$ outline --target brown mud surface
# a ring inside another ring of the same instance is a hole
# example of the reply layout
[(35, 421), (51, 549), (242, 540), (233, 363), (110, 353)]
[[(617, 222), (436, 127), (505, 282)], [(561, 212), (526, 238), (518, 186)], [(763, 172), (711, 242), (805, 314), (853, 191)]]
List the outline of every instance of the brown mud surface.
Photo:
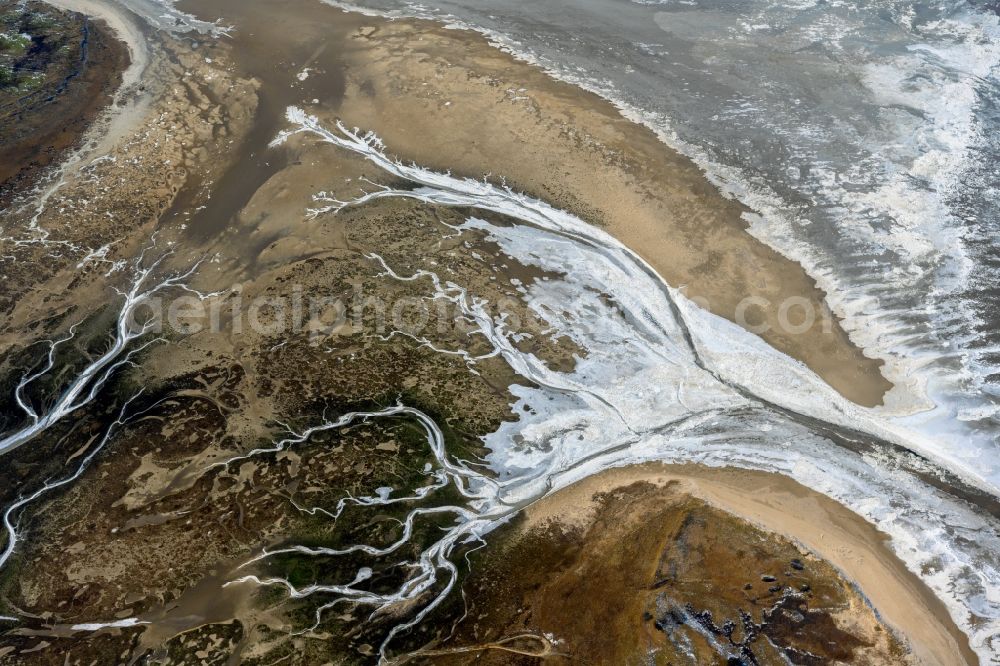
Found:
[[(289, 451), (214, 468), (213, 463), (271, 442), (289, 426), (299, 430), (354, 409), (382, 407), (400, 399), (431, 414), (447, 435), (450, 454), (474, 457), (482, 453), (480, 438), (510, 416), (510, 387), (519, 377), (497, 356), (470, 364), (459, 355), (440, 354), (406, 334), (408, 325), (431, 294), (429, 281), (399, 281), (382, 275), (381, 266), (365, 256), (376, 251), (403, 276), (430, 262), (492, 302), (508, 300), (523, 329), (534, 334), (522, 343), (555, 365), (573, 363), (566, 341), (553, 341), (519, 298), (518, 286), (542, 277), (523, 267), (509, 267), (519, 278), (507, 277), (495, 267), (506, 260), (491, 243), (465, 235), (448, 239), (441, 233), (464, 219), (460, 211), (427, 209), (409, 201), (386, 201), (319, 222), (303, 220), (300, 212), (311, 191), (327, 180), (375, 175), (360, 158), (330, 159), (329, 150), (306, 141), (289, 145), (288, 166), (269, 178), (241, 209), (233, 228), (208, 249), (213, 259), (197, 280), (203, 288), (240, 285), (216, 297), (226, 319), (236, 301), (266, 296), (339, 297), (289, 335), (266, 330), (279, 313), (267, 310), (255, 315), (264, 328), (227, 320), (225, 327), (180, 337), (147, 353), (140, 367), (123, 376), (112, 398), (38, 440), (5, 456), (3, 486), (12, 490), (66, 468), (101, 431), (120, 398), (143, 385), (142, 405), (156, 405), (155, 411), (120, 431), (92, 468), (23, 527), (32, 535), (0, 581), (0, 598), (21, 616), (38, 617), (0, 638), (19, 664), (114, 653), (160, 660), (201, 638), (249, 663), (268, 663), (291, 649), (303, 663), (354, 653), (374, 640), (339, 613), (329, 630), (343, 639), (289, 637), (312, 612), (271, 591), (256, 592), (253, 586), (221, 587), (244, 572), (234, 568), (263, 547), (292, 542), (329, 544), (390, 542), (398, 536), (400, 513), (350, 515), (336, 522), (296, 507), (320, 507), (330, 512), (346, 494), (363, 495), (385, 485), (405, 489), (426, 485), (430, 458), (424, 434), (410, 418), (377, 420), (317, 437)], [(454, 311), (434, 307), (422, 329), (439, 349), (463, 349), (476, 356), (490, 349), (459, 322)], [(278, 561), (273, 570), (297, 580), (336, 578), (357, 561), (339, 562)], [(152, 625), (88, 635), (68, 629), (75, 623), (134, 616)], [(213, 641), (198, 633), (208, 623), (218, 635), (241, 638)], [(377, 303), (402, 304), (395, 318)], [(388, 586), (399, 574), (391, 569), (382, 575)]]

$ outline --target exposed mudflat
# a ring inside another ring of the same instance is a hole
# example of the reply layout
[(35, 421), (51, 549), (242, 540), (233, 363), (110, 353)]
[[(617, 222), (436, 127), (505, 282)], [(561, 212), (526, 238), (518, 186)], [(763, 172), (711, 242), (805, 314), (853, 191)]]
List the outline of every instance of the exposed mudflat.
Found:
[[(105, 150), (13, 197), (1, 226), (0, 433), (24, 427), (58, 399), (67, 383), (108, 349), (124, 297), (140, 270), (184, 277), (150, 309), (169, 312), (169, 325), (147, 336), (80, 408), (0, 458), (0, 508), (80, 468), (79, 475), (13, 514), (2, 539), (20, 538), (0, 574), (0, 663), (296, 664), (401, 662), (494, 663), (973, 663), (966, 640), (928, 589), (890, 553), (878, 531), (824, 497), (768, 473), (643, 468), (600, 474), (489, 523), (473, 512), (497, 480), (483, 439), (516, 420), (517, 393), (533, 384), (519, 358), (565, 373), (587, 360), (588, 351), (558, 332), (530, 296), (532, 287), (565, 277), (513, 259), (494, 235), (462, 225), (473, 215), (504, 228), (518, 223), (507, 215), (401, 197), (349, 199), (406, 186), (364, 157), (299, 133), (270, 145), (289, 125), (287, 107), (302, 106), (331, 128), (340, 120), (380, 134), (393, 156), (459, 175), (503, 174), (506, 183), (601, 226), (639, 252), (667, 280), (727, 318), (742, 298), (801, 298), (825, 313), (822, 295), (804, 271), (747, 235), (740, 206), (718, 194), (694, 167), (607, 104), (499, 51), (478, 36), (420, 21), (386, 21), (302, 0), (280, 3), (212, 0), (181, 8), (234, 26), (228, 37), (148, 31), (142, 102), (100, 142)], [(797, 336), (765, 335), (767, 341), (805, 363), (844, 396), (863, 404), (878, 404), (889, 384), (831, 318)], [(108, 47), (100, 88), (104, 101), (125, 61)], [(493, 531), (440, 545), (451, 529), (478, 520)], [(498, 349), (490, 325), (514, 332), (503, 339), (522, 356)], [(50, 358), (52, 369), (21, 385)], [(49, 357), (48, 339), (65, 338)]]
[[(552, 203), (608, 230), (642, 255), (666, 279), (713, 312), (758, 330), (771, 345), (803, 362), (845, 396), (863, 405), (878, 405), (891, 386), (880, 373), (881, 362), (867, 357), (850, 341), (823, 300), (823, 294), (801, 268), (747, 234), (743, 206), (722, 196), (691, 161), (664, 146), (651, 131), (625, 119), (609, 102), (551, 77), (503, 52), (481, 35), (419, 20), (389, 20), (346, 13), (310, 0), (295, 0), (277, 16), (269, 4), (215, 1), (185, 7), (208, 17), (229, 17), (245, 27), (234, 35), (243, 62), (260, 77), (275, 81), (282, 75), (286, 87), (270, 86), (273, 104), (295, 92), (299, 104), (332, 112), (349, 125), (376, 132), (400, 159), (475, 179), (494, 173), (516, 189)], [(812, 314), (806, 322), (802, 305)]]

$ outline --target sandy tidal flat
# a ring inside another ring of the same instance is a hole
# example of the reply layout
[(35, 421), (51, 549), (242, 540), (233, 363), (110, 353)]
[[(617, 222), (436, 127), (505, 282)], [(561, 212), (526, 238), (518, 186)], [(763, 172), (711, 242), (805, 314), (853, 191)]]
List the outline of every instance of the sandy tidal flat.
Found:
[[(215, 309), (218, 325), (168, 330), (134, 355), (76, 411), (7, 454), (0, 465), (8, 506), (28, 490), (48, 489), (6, 525), (18, 543), (0, 577), (4, 614), (14, 626), (0, 637), (0, 659), (21, 663), (203, 659), (245, 663), (489, 659), (620, 660), (649, 650), (722, 659), (750, 653), (762, 663), (784, 663), (789, 656), (856, 663), (976, 663), (953, 615), (869, 523), (830, 499), (777, 474), (689, 465), (630, 467), (605, 471), (549, 494), (560, 473), (658, 437), (704, 443), (755, 441), (805, 455), (837, 427), (778, 409), (712, 374), (677, 310), (663, 308), (649, 334), (607, 346), (599, 326), (575, 337), (559, 317), (576, 305), (627, 332), (644, 321), (626, 306), (643, 302), (543, 261), (587, 257), (596, 272), (630, 254), (601, 253), (597, 235), (535, 235), (517, 212), (543, 206), (599, 228), (639, 254), (667, 284), (713, 313), (732, 320), (741, 301), (755, 298), (765, 341), (812, 369), (841, 395), (862, 405), (878, 405), (889, 387), (875, 362), (849, 341), (805, 272), (746, 233), (743, 207), (719, 194), (694, 165), (604, 102), (500, 51), (478, 35), (423, 21), (387, 21), (301, 0), (281, 4), (212, 0), (169, 7), (176, 34), (105, 4), (98, 11), (129, 43), (133, 64), (123, 78), (148, 84), (144, 103), (93, 147), (109, 153), (62, 181), (45, 204), (24, 214), (31, 243), (16, 243), (4, 297), (8, 430), (23, 426), (81, 368), (103, 351), (117, 315), (115, 294), (154, 260), (155, 277), (174, 276), (178, 294)], [(778, 304), (796, 298), (824, 316), (798, 334), (780, 332)], [(262, 300), (325, 303), (290, 330), (280, 306), (259, 307), (251, 324), (240, 307)], [(655, 357), (652, 371), (587, 384), (589, 368)], [(864, 466), (892, 448), (845, 430), (845, 459)], [(499, 212), (472, 198), (449, 206), (457, 176), (482, 179), (481, 200), (499, 196), (508, 206)], [(44, 339), (64, 335), (49, 371), (20, 388), (17, 379), (46, 360)], [(490, 613), (488, 622), (471, 621), (464, 600)], [(553, 250), (544, 258), (520, 250), (526, 240)], [(45, 485), (76, 468), (71, 484)], [(215, 22), (231, 26), (224, 38), (211, 33)], [(614, 635), (591, 631), (606, 620)]]

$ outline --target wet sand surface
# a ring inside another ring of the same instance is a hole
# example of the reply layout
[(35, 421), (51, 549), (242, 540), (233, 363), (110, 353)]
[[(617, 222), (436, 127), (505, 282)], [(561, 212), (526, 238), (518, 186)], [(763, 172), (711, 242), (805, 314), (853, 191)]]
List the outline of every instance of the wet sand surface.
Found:
[[(346, 62), (340, 60), (343, 49), (328, 42), (338, 39), (339, 26), (317, 21), (315, 13), (305, 17), (295, 17), (284, 11), (277, 12), (266, 3), (242, 3), (218, 9), (239, 22), (242, 27), (230, 36), (239, 71), (260, 81), (259, 103), (252, 128), (245, 141), (238, 147), (234, 162), (241, 166), (226, 173), (212, 188), (212, 198), (192, 215), (189, 197), (180, 196), (165, 220), (185, 219), (189, 241), (197, 245), (209, 244), (221, 235), (239, 233), (236, 217), (262, 185), (286, 166), (283, 155), (268, 145), (287, 124), (285, 113), (287, 107), (307, 101), (338, 109), (343, 100)], [(296, 76), (302, 69), (320, 59), (325, 66), (302, 82)], [(182, 9), (193, 13), (209, 15), (212, 10), (199, 2), (196, 7), (181, 4)], [(238, 10), (235, 16), (229, 10)]]
[[(741, 216), (747, 209), (721, 196), (694, 164), (663, 145), (650, 131), (624, 119), (609, 103), (567, 84), (554, 81), (543, 72), (495, 49), (482, 36), (421, 21), (392, 21), (353, 14), (305, 0), (296, 0), (278, 13), (267, 3), (208, 2), (181, 6), (205, 18), (229, 17), (241, 27), (241, 58), (255, 74), (275, 81), (274, 72), (283, 73), (285, 86), (269, 87), (277, 97), (298, 91), (298, 103), (308, 107), (313, 98), (330, 105), (346, 124), (377, 132), (393, 155), (436, 169), (479, 179), (487, 174), (607, 229), (644, 257), (670, 283), (720, 316), (768, 329), (761, 336), (778, 349), (805, 363), (845, 396), (863, 405), (878, 405), (891, 385), (880, 375), (880, 362), (866, 357), (848, 338), (824, 303), (822, 294), (801, 268), (749, 236)], [(299, 82), (295, 75), (309, 68), (308, 77)], [(806, 309), (812, 313), (811, 325), (804, 319)]]
[[(151, 233), (182, 190), (195, 208), (209, 195), (205, 187), (229, 169), (233, 147), (241, 145), (256, 110), (256, 82), (233, 76), (223, 49), (210, 42), (188, 43), (166, 34), (144, 33), (137, 23), (139, 19), (127, 13), (115, 17), (115, 6), (95, 2), (91, 11), (105, 17), (127, 42), (133, 57), (114, 105), (104, 111), (88, 132), (87, 143), (56, 168), (47, 171), (37, 190), (21, 191), (4, 213), (2, 246), (4, 289), (0, 296), (0, 311), (5, 315), (0, 330), (0, 347), (9, 352), (3, 361), (16, 364), (17, 351), (50, 334), (51, 322), (76, 314), (83, 318), (116, 299), (108, 287), (117, 283), (122, 273), (151, 242)], [(74, 8), (91, 10), (91, 5), (81, 0), (61, 0)]]
[[(220, 16), (239, 27), (225, 40), (164, 37), (150, 49), (153, 95), (148, 113), (103, 162), (68, 181), (39, 219), (53, 238), (17, 247), (2, 305), (10, 316), (1, 331), (9, 419), (16, 421), (12, 384), (43, 352), (29, 342), (84, 321), (74, 352), (94, 355), (114, 320), (111, 287), (124, 285), (128, 262), (155, 241), (173, 250), (163, 269), (182, 269), (203, 258), (192, 284), (227, 309), (256, 297), (364, 296), (392, 304), (428, 300), (428, 281), (392, 279), (370, 255), (376, 251), (403, 276), (431, 266), (492, 304), (507, 300), (528, 336), (517, 343), (554, 368), (572, 368), (580, 352), (524, 306), (523, 288), (549, 276), (512, 260), (480, 233), (452, 234), (468, 212), (388, 199), (316, 220), (304, 216), (314, 194), (334, 186), (347, 198), (382, 176), (366, 161), (297, 136), (280, 149), (268, 148), (289, 104), (315, 106), (385, 137), (390, 153), (475, 177), (491, 174), (605, 227), (642, 252), (672, 283), (709, 300), (719, 314), (744, 295), (803, 296), (818, 306), (823, 299), (800, 269), (755, 243), (742, 229), (739, 207), (720, 198), (695, 169), (598, 99), (561, 84), (491, 48), (481, 37), (421, 22), (389, 22), (341, 12), (316, 2), (268, 3), (221, 0), (182, 7), (210, 20)], [(427, 341), (379, 327), (380, 312), (364, 308), (360, 320), (345, 320), (342, 302), (318, 313), (302, 331), (241, 329), (225, 313), (223, 329), (170, 336), (170, 344), (152, 345), (92, 404), (33, 443), (10, 452), (0, 467), (0, 497), (9, 504), (23, 488), (64, 472), (99, 438), (124, 401), (143, 388), (132, 409), (143, 415), (121, 428), (85, 475), (20, 519), (26, 539), (0, 577), (0, 614), (16, 613), (24, 622), (0, 638), (0, 663), (187, 662), (192, 654), (216, 664), (371, 662), (397, 610), (369, 619), (366, 607), (339, 608), (311, 631), (317, 600), (291, 598), (280, 589), (224, 584), (245, 571), (282, 577), (297, 584), (354, 578), (362, 563), (374, 567), (372, 589), (391, 589), (405, 575), (394, 563), (283, 557), (240, 568), (254, 554), (290, 543), (337, 547), (353, 543), (390, 543), (399, 537), (405, 508), (349, 512), (334, 522), (316, 511), (381, 488), (416, 489), (431, 482), (427, 435), (412, 418), (368, 419), (282, 451), (217, 467), (213, 464), (352, 410), (380, 409), (401, 400), (426, 412), (441, 426), (449, 455), (473, 461), (485, 454), (482, 438), (510, 419), (517, 373), (450, 311), (432, 312)], [(635, 536), (653, 559), (635, 571), (655, 574), (663, 562), (688, 574), (671, 578), (675, 595), (716, 597), (731, 616), (739, 606), (730, 562), (687, 587), (705, 562), (664, 546), (670, 540), (693, 544), (719, 543), (725, 558), (747, 543), (763, 542), (755, 563), (770, 566), (803, 558), (816, 591), (807, 600), (798, 573), (784, 573), (777, 593), (757, 575), (753, 622), (783, 649), (833, 636), (843, 640), (841, 658), (861, 663), (906, 663), (900, 647), (850, 586), (856, 581), (888, 624), (914, 640), (915, 656), (929, 663), (962, 663), (969, 650), (933, 596), (888, 553), (879, 534), (852, 514), (781, 478), (740, 472), (643, 468), (597, 476), (529, 509), (526, 526), (566, 522), (570, 537), (533, 545), (541, 556), (559, 559), (583, 545), (583, 564), (598, 573), (630, 553), (608, 546)], [(874, 405), (886, 387), (875, 363), (862, 357), (835, 327), (772, 343), (804, 359), (847, 396)], [(632, 651), (640, 634), (661, 647), (687, 633), (648, 629), (671, 615), (662, 608), (629, 616), (638, 601), (622, 591), (621, 641), (605, 645)], [(592, 515), (563, 511), (638, 482), (639, 496), (605, 507), (635, 532), (580, 537)], [(474, 637), (451, 604), (441, 621), (407, 639), (406, 648), (445, 649), (442, 637), (456, 621), (460, 640)], [(554, 620), (571, 612), (557, 597), (575, 586), (541, 577), (539, 601)], [(446, 521), (429, 521), (401, 552), (413, 562)], [(81, 633), (74, 623), (130, 619), (147, 624)], [(642, 535), (649, 505), (675, 529)], [(515, 653), (561, 649), (537, 638), (513, 643)], [(806, 643), (790, 643), (802, 616), (809, 620)], [(762, 646), (761, 663), (784, 663), (780, 653)], [(83, 199), (88, 207), (57, 214), (61, 205)], [(642, 591), (642, 603), (655, 602), (662, 587)], [(42, 401), (59, 387), (55, 379), (34, 397)], [(461, 502), (451, 488), (434, 502)], [(264, 324), (285, 315), (263, 310)], [(683, 531), (690, 516), (702, 532)], [(514, 626), (498, 615), (495, 631)], [(799, 607), (821, 597), (823, 609)]]

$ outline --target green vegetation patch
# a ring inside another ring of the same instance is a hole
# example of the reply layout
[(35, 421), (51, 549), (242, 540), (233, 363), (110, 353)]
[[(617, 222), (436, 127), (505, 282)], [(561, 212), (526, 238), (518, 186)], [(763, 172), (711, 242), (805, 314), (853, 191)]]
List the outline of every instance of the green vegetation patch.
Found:
[(9, 96), (21, 97), (42, 87), (50, 80), (53, 87), (71, 74), (78, 65), (86, 33), (82, 17), (68, 13), (44, 10), (40, 3), (29, 3), (22, 8), (0, 14), (0, 91)]
[(14, 34), (6, 32), (0, 32), (0, 54), (9, 55), (21, 55), (26, 51), (30, 45), (32, 40), (31, 36), (25, 33)]

